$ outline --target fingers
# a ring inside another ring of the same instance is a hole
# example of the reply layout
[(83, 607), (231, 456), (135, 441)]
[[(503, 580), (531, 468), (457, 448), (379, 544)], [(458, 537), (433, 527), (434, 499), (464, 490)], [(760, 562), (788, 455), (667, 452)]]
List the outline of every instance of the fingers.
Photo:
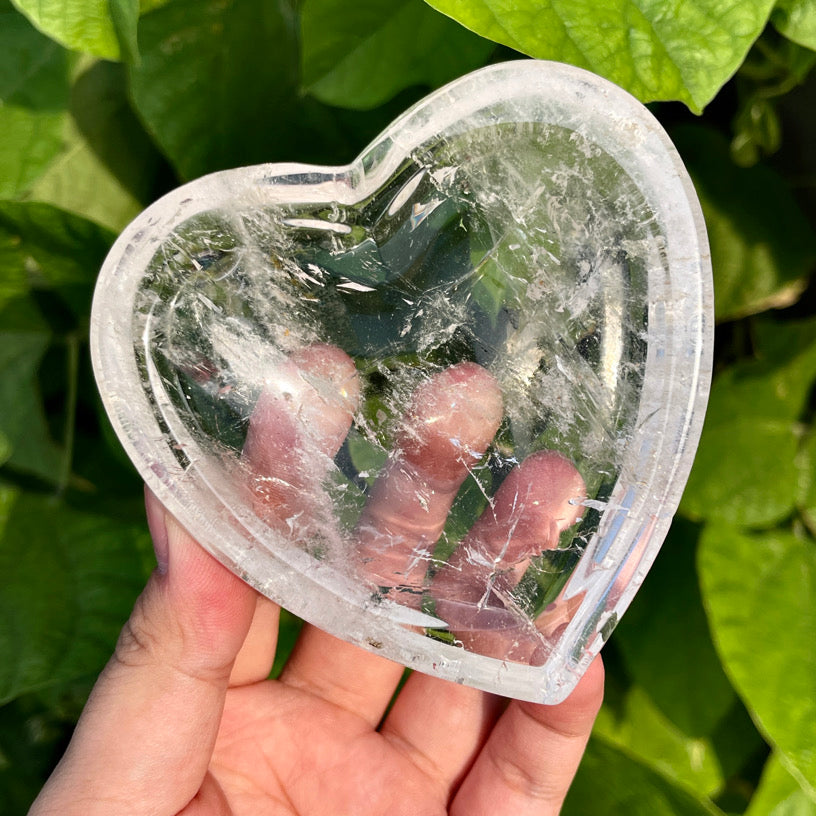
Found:
[(166, 571), (153, 574), (118, 642), (114, 656), (98, 680), (65, 755), (31, 812), (36, 814), (54, 811), (63, 814), (175, 813), (187, 804), (199, 789), (211, 756), (230, 671), (247, 633), (256, 605), (255, 592), (211, 557), (159, 506), (156, 498), (148, 494), (154, 533), (166, 545)]
[(300, 350), (276, 367), (269, 377), (254, 409), (243, 451), (243, 459), (249, 466), (249, 485), (257, 512), (271, 525), (280, 529), (292, 529), (305, 538), (321, 512), (329, 513), (322, 490), (322, 480), (347, 434), (359, 401), (361, 383), (353, 362), (340, 348), (327, 345), (314, 345)]
[[(243, 452), (243, 460), (249, 471), (248, 481), (255, 509), (269, 525), (305, 541), (314, 530), (333, 525), (330, 505), (322, 491), (321, 481), (347, 434), (359, 401), (360, 383), (353, 361), (336, 346), (314, 345), (298, 351), (278, 366), (269, 378), (252, 414)], [(250, 684), (268, 677), (275, 655), (280, 608), (258, 595), (254, 617), (245, 642), (236, 659), (230, 680), (232, 686)]]
[[(450, 506), (470, 468), (484, 452), (501, 421), (502, 411), (499, 387), (487, 371), (469, 362), (439, 372), (416, 391), (394, 452), (376, 484), (357, 530), (363, 575), (372, 582), (386, 586), (421, 587), (427, 567), (427, 559), (445, 523)], [(379, 722), (402, 674), (402, 667), (342, 642), (307, 626), (281, 676), (281, 681), (313, 691), (328, 701), (356, 712), (374, 726)]]
[(472, 363), (462, 363), (436, 374), (417, 389), (397, 440), (395, 448), (377, 482), (358, 526), (358, 550), (367, 576), (377, 585), (415, 589), (422, 587), (434, 547), (443, 529), (453, 501), (468, 472), (480, 459), (499, 427), (503, 411), (500, 389), (494, 378), (484, 369)]
[(561, 704), (551, 706), (513, 701), (498, 721), (472, 769), (460, 788), (449, 811), (454, 816), (487, 816), (495, 813), (497, 801), (501, 803), (501, 811), (519, 816), (557, 816), (578, 767), (603, 697), (603, 667), (599, 656), (593, 662), (572, 694)]
[(377, 726), (404, 672), (403, 666), (371, 653), (311, 626), (305, 626), (297, 643), (279, 678), (281, 682), (312, 694), (346, 711), (352, 712), (373, 728)]
[(280, 607), (264, 596), (257, 593), (255, 609), (247, 635), (234, 662), (229, 680), (229, 687), (248, 685), (264, 680), (269, 677), (275, 656), (277, 645), (280, 614)]
[(511, 471), (497, 493), (492, 506), (485, 511), (442, 570), (434, 586), (442, 588), (449, 582), (457, 579), (484, 591), (486, 585), (481, 579), (491, 577), (494, 586), (498, 581), (512, 588), (517, 584), (529, 564), (531, 557), (556, 546), (561, 532), (576, 523), (582, 512), (581, 504), (586, 492), (583, 480), (573, 464), (560, 453), (544, 450), (532, 454), (518, 467)]
[(466, 776), (507, 702), (500, 697), (418, 673), (410, 676), (395, 702), (380, 730), (383, 737), (400, 750), (444, 790), (446, 801)]
[(531, 455), (508, 475), (495, 496), (492, 507), (487, 509), (432, 582), (431, 593), (435, 600), (435, 612), (449, 624), (451, 630), (467, 649), (503, 659), (531, 661), (542, 645), (539, 631), (515, 603), (513, 592), (533, 557), (557, 546), (560, 534), (574, 524), (581, 514), (585, 485), (574, 464), (555, 451), (540, 451)]

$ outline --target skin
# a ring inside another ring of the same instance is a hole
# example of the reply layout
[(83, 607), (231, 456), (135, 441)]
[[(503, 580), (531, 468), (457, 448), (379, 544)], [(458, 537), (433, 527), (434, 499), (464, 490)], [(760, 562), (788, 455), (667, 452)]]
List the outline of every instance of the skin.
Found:
[[(513, 701), (417, 673), (411, 675), (389, 707), (403, 673), (402, 667), (306, 625), (279, 680), (268, 680), (276, 646), (279, 610), (208, 555), (148, 491), (147, 512), (159, 563), (124, 628), (111, 661), (100, 676), (65, 755), (30, 811), (31, 816), (203, 814), (331, 816), (556, 815), (578, 766), (602, 698), (604, 669), (597, 658), (570, 697), (553, 707)], [(399, 569), (428, 533), (442, 525), (450, 503), (447, 498), (468, 460), (445, 448), (452, 430), (467, 414), (473, 451), (477, 452), (495, 420), (494, 383), (476, 366), (457, 369), (441, 380), (436, 404), (421, 400), (430, 410), (409, 411), (404, 435), (392, 460), (395, 476), (385, 475), (367, 511), (361, 548), (364, 552), (388, 524), (397, 527), (401, 537), (391, 563)], [(330, 456), (349, 427), (355, 399), (353, 365), (335, 351), (307, 352), (292, 361), (307, 385), (289, 400), (262, 399), (254, 415), (244, 454), (259, 479), (250, 488), (260, 510), (273, 522), (303, 507), (307, 477), (284, 452), (294, 444), (320, 448)], [(503, 509), (498, 501), (497, 517), (472, 534), (471, 545), (492, 552)], [(405, 497), (418, 483), (444, 494), (441, 499), (417, 505)], [(553, 501), (577, 487), (568, 468), (550, 493)], [(522, 526), (537, 524), (534, 513), (519, 520)], [(516, 564), (528, 557), (522, 548), (512, 556)], [(551, 512), (537, 523), (550, 529)], [(340, 399), (330, 396), (337, 387), (346, 394)], [(522, 470), (519, 487), (530, 481)], [(322, 410), (309, 410), (319, 398)]]

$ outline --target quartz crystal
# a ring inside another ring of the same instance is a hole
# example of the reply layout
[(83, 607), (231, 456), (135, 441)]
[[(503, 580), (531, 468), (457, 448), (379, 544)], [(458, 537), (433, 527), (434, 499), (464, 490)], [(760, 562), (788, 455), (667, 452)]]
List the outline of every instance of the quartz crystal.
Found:
[(551, 703), (564, 698), (609, 635), (656, 555), (678, 503), (700, 433), (710, 373), (712, 326), (710, 267), (702, 216), (688, 176), (665, 133), (642, 105), (614, 85), (582, 70), (553, 63), (518, 60), (477, 71), (430, 95), (403, 115), (352, 163), (344, 167), (271, 164), (219, 172), (185, 185), (149, 207), (120, 236), (101, 271), (92, 318), (93, 361), (105, 405), (121, 440), (148, 484), (205, 548), (261, 592), (330, 633), (422, 671), (506, 695)]

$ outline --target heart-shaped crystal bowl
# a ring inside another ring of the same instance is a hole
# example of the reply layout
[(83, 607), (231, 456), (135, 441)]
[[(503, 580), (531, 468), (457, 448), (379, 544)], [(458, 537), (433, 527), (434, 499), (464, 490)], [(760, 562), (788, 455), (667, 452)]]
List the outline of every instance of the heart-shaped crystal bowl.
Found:
[(127, 451), (151, 489), (207, 550), (265, 595), (322, 629), (412, 668), (508, 696), (553, 703), (565, 697), (607, 638), (656, 556), (678, 503), (699, 437), (710, 378), (713, 296), (704, 221), (688, 175), (667, 136), (645, 108), (621, 89), (581, 69), (548, 62), (515, 61), (467, 75), (418, 102), (347, 167), (270, 164), (215, 173), (179, 188), (149, 207), (120, 236), (101, 270), (92, 316), (92, 353), (103, 402)]

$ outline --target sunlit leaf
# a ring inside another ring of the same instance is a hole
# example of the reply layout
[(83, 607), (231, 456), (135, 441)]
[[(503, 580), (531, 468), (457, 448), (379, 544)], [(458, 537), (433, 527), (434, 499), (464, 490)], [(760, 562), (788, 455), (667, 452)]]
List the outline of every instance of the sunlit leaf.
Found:
[(776, 28), (787, 37), (801, 45), (816, 50), (816, 5), (810, 0), (778, 0), (772, 16), (772, 20)]
[(793, 510), (799, 475), (795, 462), (798, 440), (792, 423), (758, 419), (751, 416), (735, 416), (729, 424), (709, 424), (705, 426), (691, 475), (681, 505), (681, 510), (693, 518), (716, 519), (745, 527), (768, 525), (781, 520)]
[(744, 816), (816, 816), (816, 800), (809, 797), (796, 780), (784, 767), (773, 753), (765, 765), (760, 783)]
[(816, 321), (785, 324), (761, 320), (756, 323), (757, 360), (741, 362), (723, 371), (714, 381), (702, 436), (693, 468), (681, 504), (681, 511), (694, 518), (722, 520), (741, 527), (768, 525), (783, 519), (793, 511), (800, 489), (801, 471), (796, 459), (800, 441), (798, 422), (816, 375)]
[(83, 216), (118, 232), (149, 203), (161, 159), (131, 110), (122, 66), (108, 62), (98, 62), (80, 74), (73, 87), (70, 114), (64, 118), (62, 149), (25, 195), (26, 200), (46, 202)]
[(713, 637), (725, 669), (761, 730), (776, 749), (782, 762), (811, 795), (815, 794), (813, 783), (816, 778), (816, 753), (813, 736), (816, 719), (816, 655), (810, 645), (816, 642), (816, 546), (812, 540), (804, 540), (787, 533), (775, 531), (759, 535), (748, 535), (726, 525), (711, 525), (702, 536), (698, 559), (703, 597), (708, 611)]
[(696, 796), (684, 786), (670, 780), (622, 750), (599, 738), (592, 738), (562, 810), (562, 816), (684, 816), (721, 816), (721, 812), (703, 797)]
[(431, 5), (482, 36), (538, 58), (563, 61), (587, 68), (612, 80), (643, 100), (680, 100), (699, 113), (738, 67), (755, 38), (762, 30), (774, 5), (773, 0), (696, 0), (668, 7), (658, 0), (638, 4), (629, 0), (583, 0), (567, 3), (556, 0), (518, 0), (429, 0)]
[(645, 690), (636, 686), (628, 691), (620, 709), (613, 711), (607, 707), (602, 708), (595, 725), (594, 733), (625, 749), (642, 763), (654, 768), (666, 776), (697, 791), (704, 796), (710, 796), (719, 789), (724, 781), (709, 739), (689, 736), (668, 720)]
[(41, 31), (57, 42), (72, 50), (110, 59), (119, 59), (121, 52), (117, 30), (129, 45), (135, 40), (135, 17), (130, 7), (138, 9), (138, 0), (113, 0), (119, 22), (115, 26), (112, 16), (111, 0), (12, 0), (15, 6)]
[(66, 52), (39, 32), (20, 14), (4, 3), (0, 3), (0, 135), (0, 198), (11, 198), (26, 190), (60, 150), (62, 129), (68, 105), (68, 62)]
[(421, 0), (365, 0), (352, 4), (339, 0), (305, 0), (302, 11), (303, 72), (302, 83), (308, 92), (325, 103), (359, 109), (369, 108), (388, 100), (398, 91), (412, 85), (438, 86), (482, 65), (496, 45), (476, 35), (431, 8)]

